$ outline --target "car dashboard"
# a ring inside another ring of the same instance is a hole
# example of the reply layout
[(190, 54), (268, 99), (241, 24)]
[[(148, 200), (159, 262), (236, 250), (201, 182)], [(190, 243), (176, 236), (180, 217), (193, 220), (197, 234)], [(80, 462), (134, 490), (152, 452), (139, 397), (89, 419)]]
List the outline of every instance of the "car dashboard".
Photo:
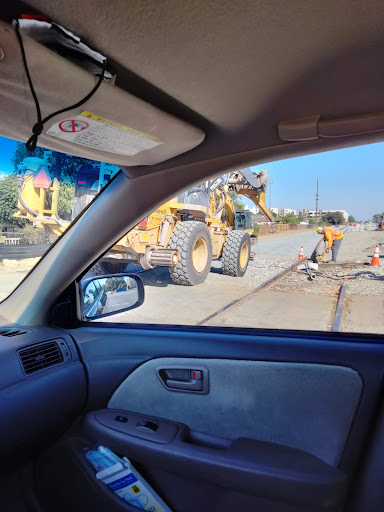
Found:
[(86, 402), (87, 390), (86, 375), (75, 344), (69, 335), (57, 329), (49, 327), (25, 328), (14, 326), (5, 326), (0, 328), (0, 446), (1, 460), (12, 459), (15, 463), (31, 455), (42, 446), (46, 445), (48, 435), (53, 438), (66, 430), (81, 412)]

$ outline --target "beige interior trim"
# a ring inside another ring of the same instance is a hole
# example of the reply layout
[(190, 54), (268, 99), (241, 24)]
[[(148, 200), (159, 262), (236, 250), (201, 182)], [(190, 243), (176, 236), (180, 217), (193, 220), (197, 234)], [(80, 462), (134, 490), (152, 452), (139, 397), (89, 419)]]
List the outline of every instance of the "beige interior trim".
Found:
[[(103, 82), (93, 97), (79, 108), (54, 117), (44, 127), (43, 133), (39, 136), (38, 145), (73, 155), (111, 163), (119, 166), (152, 165), (164, 161), (188, 151), (200, 144), (204, 139), (204, 133), (200, 129), (172, 116), (113, 85)], [(27, 36), (22, 34), (27, 59), (32, 79), (40, 104), (43, 117), (72, 104), (76, 103), (94, 87), (97, 78), (36, 42)], [(20, 48), (13, 28), (8, 24), (0, 23), (0, 53), (4, 52), (4, 57), (0, 62), (0, 95), (1, 129), (0, 135), (18, 140), (27, 141), (32, 133), (32, 127), (37, 121), (35, 107), (22, 62)], [(86, 110), (108, 120), (130, 128), (161, 140), (162, 143), (150, 149), (146, 149), (132, 156), (95, 149), (47, 135), (47, 131), (54, 125), (79, 115)]]
[(353, 136), (380, 132), (384, 132), (384, 113), (380, 112), (329, 120), (324, 120), (320, 119), (320, 115), (316, 115), (301, 117), (297, 119), (287, 121), (283, 121), (278, 124), (278, 130), (279, 138), (284, 141), (298, 141), (313, 140), (319, 138), (336, 138)]

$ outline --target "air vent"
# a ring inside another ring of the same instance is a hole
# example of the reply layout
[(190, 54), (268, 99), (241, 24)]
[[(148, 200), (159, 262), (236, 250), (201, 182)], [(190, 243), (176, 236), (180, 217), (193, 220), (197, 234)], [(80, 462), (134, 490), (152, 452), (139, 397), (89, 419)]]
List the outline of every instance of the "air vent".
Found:
[(26, 374), (30, 374), (59, 363), (63, 362), (63, 356), (56, 342), (49, 342), (37, 345), (19, 352), (19, 357), (24, 370)]
[(26, 334), (27, 331), (23, 330), (15, 329), (16, 328), (12, 328), (8, 329), (4, 329), (0, 330), (0, 336), (10, 337)]

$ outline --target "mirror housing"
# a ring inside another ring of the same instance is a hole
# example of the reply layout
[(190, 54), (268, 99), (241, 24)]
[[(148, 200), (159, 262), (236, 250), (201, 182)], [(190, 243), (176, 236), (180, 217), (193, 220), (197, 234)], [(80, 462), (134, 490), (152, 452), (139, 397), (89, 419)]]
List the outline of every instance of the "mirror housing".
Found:
[(136, 274), (124, 273), (115, 274), (91, 277), (81, 282), (80, 302), (81, 306), (81, 319), (84, 321), (89, 321), (112, 315), (133, 309), (141, 305), (144, 301), (144, 285), (142, 279)]

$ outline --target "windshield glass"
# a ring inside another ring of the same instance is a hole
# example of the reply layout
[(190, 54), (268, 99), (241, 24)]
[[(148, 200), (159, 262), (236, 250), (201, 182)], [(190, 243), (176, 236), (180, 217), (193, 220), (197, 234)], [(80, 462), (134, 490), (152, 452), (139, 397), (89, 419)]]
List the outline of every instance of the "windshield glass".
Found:
[(4, 300), (14, 289), (45, 253), (86, 207), (117, 173), (119, 168), (115, 166), (53, 151), (40, 147), (30, 154), (23, 143), (0, 137), (0, 301)]

